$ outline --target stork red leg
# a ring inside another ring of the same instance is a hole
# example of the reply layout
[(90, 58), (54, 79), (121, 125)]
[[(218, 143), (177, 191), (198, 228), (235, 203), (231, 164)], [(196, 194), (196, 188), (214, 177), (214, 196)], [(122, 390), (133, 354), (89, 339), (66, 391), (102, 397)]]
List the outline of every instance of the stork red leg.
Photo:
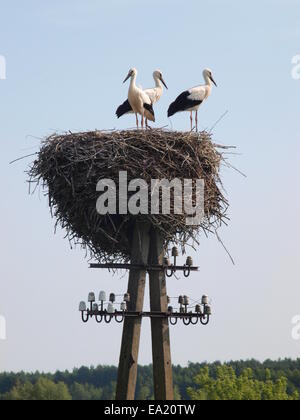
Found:
[(139, 123), (137, 114), (135, 114), (136, 116), (136, 124), (138, 130), (139, 127)]
[(198, 132), (198, 109), (196, 112), (196, 118), (195, 116), (196, 124), (196, 132)]
[(193, 129), (193, 115), (192, 110), (190, 116), (191, 128), (191, 132)]

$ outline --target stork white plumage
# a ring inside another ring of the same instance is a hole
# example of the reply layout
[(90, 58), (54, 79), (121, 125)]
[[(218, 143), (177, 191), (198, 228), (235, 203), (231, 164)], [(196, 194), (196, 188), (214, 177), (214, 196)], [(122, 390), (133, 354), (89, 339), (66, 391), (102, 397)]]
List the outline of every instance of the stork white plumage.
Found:
[[(153, 73), (153, 78), (155, 82), (155, 87), (146, 89), (144, 91), (149, 97), (153, 105), (160, 100), (161, 97), (163, 93), (163, 84), (167, 90), (168, 88), (165, 82), (161, 71), (156, 69)], [(147, 120), (146, 121), (146, 125), (148, 125)]]
[(153, 78), (155, 82), (155, 87), (146, 89), (144, 91), (150, 98), (153, 103), (156, 103), (161, 97), (163, 93), (163, 84), (166, 89), (168, 89), (168, 88), (164, 80), (162, 72), (159, 70), (155, 70), (153, 73)]
[(153, 109), (151, 100), (147, 94), (140, 88), (136, 86), (137, 70), (134, 68), (129, 70), (128, 74), (123, 83), (125, 83), (129, 78), (131, 79), (128, 94), (128, 101), (132, 110), (136, 116), (136, 122), (137, 128), (139, 127), (138, 114), (141, 115), (141, 125), (144, 129), (144, 119), (146, 119), (155, 122), (155, 115)]
[[(152, 105), (159, 101), (163, 93), (163, 84), (168, 90), (168, 88), (165, 82), (161, 71), (156, 69), (153, 73), (153, 78), (155, 82), (155, 87), (146, 89), (143, 92), (147, 94), (151, 101)], [(117, 117), (119, 118), (122, 116), (126, 114), (133, 113), (132, 107), (131, 106), (128, 100), (126, 100), (123, 104), (119, 106), (116, 112)], [(146, 126), (148, 126), (148, 122), (146, 117)]]
[(185, 91), (181, 93), (173, 103), (169, 106), (168, 113), (168, 117), (172, 116), (176, 113), (186, 111), (190, 112), (191, 130), (192, 132), (193, 126), (193, 111), (195, 111), (196, 132), (198, 129), (198, 110), (201, 104), (210, 96), (212, 88), (212, 82), (216, 87), (217, 85), (214, 80), (211, 69), (205, 69), (203, 72), (203, 76), (205, 81), (205, 85), (200, 85)]

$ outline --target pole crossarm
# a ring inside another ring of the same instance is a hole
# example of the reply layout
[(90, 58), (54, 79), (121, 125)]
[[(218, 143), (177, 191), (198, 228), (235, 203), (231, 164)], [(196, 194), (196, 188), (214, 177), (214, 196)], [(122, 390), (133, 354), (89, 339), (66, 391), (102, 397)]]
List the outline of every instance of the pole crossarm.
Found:
[(189, 269), (194, 272), (199, 271), (199, 267), (194, 266), (194, 267), (181, 266), (181, 265), (174, 266), (154, 265), (131, 264), (111, 263), (104, 264), (98, 263), (93, 263), (89, 265), (91, 269), (105, 268), (108, 269), (123, 269), (128, 270), (135, 269), (140, 270), (142, 269), (148, 271), (164, 271), (170, 269), (174, 269), (177, 271), (183, 271)]
[[(88, 310), (82, 312), (82, 318), (83, 322), (88, 322), (89, 319), (94, 317), (99, 324), (103, 320), (107, 323), (111, 322), (112, 319), (115, 318), (117, 322), (123, 322), (127, 318), (153, 318), (176, 319), (181, 319), (185, 321), (191, 320), (191, 324), (196, 324), (199, 319), (202, 325), (207, 325), (209, 321), (210, 316), (209, 314), (192, 312), (165, 312), (129, 311), (116, 311), (112, 314), (105, 311), (100, 311)], [(196, 322), (192, 321), (195, 318)]]
[(191, 272), (195, 272), (199, 271), (199, 267), (190, 264), (186, 265), (177, 265), (175, 260), (175, 264), (136, 264), (130, 263), (126, 264), (118, 263), (107, 263), (103, 264), (99, 263), (94, 263), (90, 264), (90, 268), (95, 269), (99, 268), (104, 269), (112, 269), (114, 270), (123, 269), (132, 271), (143, 270), (147, 272), (151, 275), (151, 273), (156, 272), (160, 272), (165, 274), (169, 278), (173, 276), (177, 271), (182, 272), (186, 278), (190, 276)]

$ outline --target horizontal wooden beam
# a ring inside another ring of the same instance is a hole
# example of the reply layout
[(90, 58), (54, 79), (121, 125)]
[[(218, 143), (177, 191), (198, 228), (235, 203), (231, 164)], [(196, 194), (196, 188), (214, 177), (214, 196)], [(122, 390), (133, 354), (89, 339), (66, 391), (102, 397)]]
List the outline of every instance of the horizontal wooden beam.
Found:
[(134, 269), (138, 270), (155, 271), (162, 271), (169, 270), (184, 271), (189, 270), (193, 272), (199, 271), (199, 267), (195, 266), (187, 267), (189, 266), (176, 266), (152, 265), (130, 264), (113, 263), (109, 264), (92, 263), (89, 268), (96, 269), (100, 268), (105, 269), (123, 269), (130, 270)]

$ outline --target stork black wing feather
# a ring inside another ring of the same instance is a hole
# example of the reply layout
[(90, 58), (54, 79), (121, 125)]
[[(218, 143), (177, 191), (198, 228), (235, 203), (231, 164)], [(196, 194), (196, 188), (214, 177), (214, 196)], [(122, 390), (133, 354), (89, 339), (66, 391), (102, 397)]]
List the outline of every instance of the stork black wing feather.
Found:
[(130, 104), (128, 100), (127, 99), (124, 103), (117, 108), (116, 113), (117, 117), (119, 118), (124, 115), (130, 112), (132, 112), (132, 109)]
[(176, 113), (181, 111), (185, 111), (195, 106), (199, 105), (204, 101), (198, 100), (193, 100), (189, 98), (188, 97), (192, 94), (188, 91), (185, 91), (179, 95), (174, 102), (170, 104), (168, 111), (168, 117), (172, 116)]
[(148, 111), (153, 115), (154, 118), (155, 116), (152, 104), (148, 104), (144, 103), (144, 108)]

